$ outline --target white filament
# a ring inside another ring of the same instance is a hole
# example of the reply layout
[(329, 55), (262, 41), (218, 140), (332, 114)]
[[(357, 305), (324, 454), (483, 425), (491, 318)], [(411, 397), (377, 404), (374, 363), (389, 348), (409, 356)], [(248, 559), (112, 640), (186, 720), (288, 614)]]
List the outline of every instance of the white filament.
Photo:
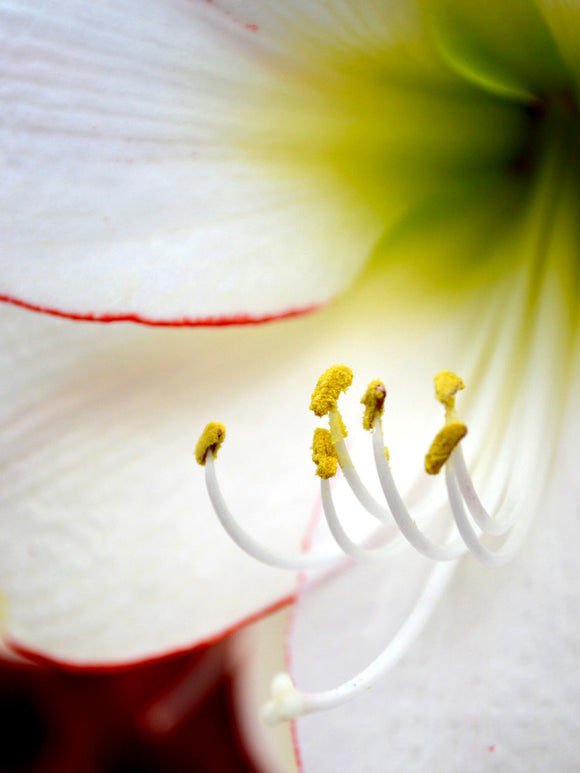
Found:
[(207, 455), (205, 467), (205, 482), (211, 502), (215, 512), (223, 527), (231, 538), (238, 546), (252, 557), (265, 564), (279, 568), (300, 571), (311, 569), (318, 569), (336, 565), (338, 559), (343, 558), (343, 554), (336, 551), (317, 554), (309, 553), (300, 553), (290, 554), (274, 552), (259, 543), (240, 526), (231, 513), (225, 502), (218, 483), (215, 468), (215, 457), (211, 449)]
[(342, 427), (337, 410), (330, 410), (329, 415), (329, 421), (334, 447), (339, 464), (347, 482), (358, 501), (369, 513), (383, 522), (392, 522), (391, 514), (388, 509), (375, 500), (363, 483), (358, 474), (352, 461), (342, 434)]
[(384, 545), (374, 548), (369, 548), (362, 546), (350, 539), (341, 524), (337, 515), (333, 500), (331, 488), (328, 480), (321, 479), (321, 495), (324, 513), (331, 533), (340, 548), (352, 559), (358, 563), (368, 563), (378, 561), (382, 561), (391, 556), (400, 543), (400, 539), (394, 539)]
[(288, 674), (278, 674), (272, 682), (270, 700), (262, 707), (261, 718), (267, 724), (273, 724), (302, 715), (335, 707), (348, 701), (360, 693), (367, 690), (384, 675), (401, 659), (424, 626), (437, 605), (455, 569), (456, 562), (437, 564), (433, 571), (418, 600), (399, 630), (379, 656), (357, 675), (335, 688), (315, 693), (302, 692), (296, 688)]
[(402, 533), (412, 546), (419, 552), (432, 560), (441, 561), (454, 560), (464, 553), (465, 549), (460, 539), (445, 545), (437, 543), (424, 534), (418, 527), (408, 511), (398, 491), (391, 472), (389, 463), (384, 453), (384, 439), (382, 429), (382, 423), (380, 417), (376, 417), (373, 423), (373, 447), (375, 462), (380, 483), (394, 518)]

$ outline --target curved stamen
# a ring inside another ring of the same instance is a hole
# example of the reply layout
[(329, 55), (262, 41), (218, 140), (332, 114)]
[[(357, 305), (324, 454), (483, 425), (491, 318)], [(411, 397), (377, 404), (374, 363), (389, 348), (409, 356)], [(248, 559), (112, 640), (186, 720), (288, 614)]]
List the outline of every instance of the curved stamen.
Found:
[(432, 540), (420, 530), (410, 515), (399, 493), (393, 478), (389, 463), (385, 453), (385, 448), (381, 416), (376, 416), (373, 422), (373, 449), (377, 473), (384, 493), (394, 518), (402, 533), (412, 546), (419, 552), (432, 560), (441, 561), (449, 561), (457, 558), (465, 552), (465, 548), (459, 540), (443, 545)]
[[(470, 523), (462, 501), (454, 470), (454, 461), (451, 457), (446, 464), (446, 482), (450, 506), (459, 532), (469, 551), (483, 564), (490, 567), (498, 567), (503, 566), (513, 560), (520, 547), (519, 540), (513, 545), (514, 540), (507, 539), (505, 543), (494, 552), (483, 545)], [(515, 534), (512, 530), (510, 538)]]
[(289, 674), (279, 674), (273, 679), (271, 687), (271, 699), (262, 707), (261, 718), (265, 723), (271, 725), (306, 714), (333, 708), (347, 702), (358, 694), (366, 690), (382, 677), (399, 661), (422, 630), (439, 601), (456, 567), (456, 562), (437, 565), (433, 571), (415, 606), (398, 631), (380, 655), (358, 674), (335, 688), (315, 693), (300, 692), (294, 685)]
[(471, 516), (484, 533), (493, 536), (500, 536), (506, 534), (513, 526), (517, 513), (513, 509), (509, 521), (501, 521), (490, 515), (480, 500), (468, 471), (462, 449), (458, 447), (455, 452), (453, 462), (454, 473), (459, 489)]
[[(383, 522), (392, 520), (389, 511), (382, 505), (374, 499), (359, 477), (344, 441), (347, 431), (337, 407), (340, 394), (346, 392), (352, 383), (353, 375), (351, 369), (343, 365), (336, 365), (329, 368), (320, 376), (311, 397), (310, 409), (320, 418), (327, 416), (329, 424), (336, 457), (347, 482), (358, 501), (369, 513)], [(384, 393), (382, 397), (384, 403)]]
[(311, 553), (304, 553), (288, 554), (275, 552), (261, 545), (238, 524), (226, 504), (219, 486), (215, 470), (215, 453), (210, 449), (207, 454), (205, 468), (205, 482), (211, 502), (215, 512), (223, 527), (234, 542), (243, 550), (254, 558), (265, 564), (279, 568), (298, 571), (325, 568), (336, 565), (338, 559), (344, 558), (343, 554), (336, 551), (317, 554)]
[(383, 522), (392, 522), (391, 513), (372, 496), (360, 478), (352, 461), (343, 437), (341, 417), (337, 410), (331, 410), (328, 414), (330, 429), (337, 459), (345, 478), (353, 493), (361, 505), (372, 515)]
[[(461, 450), (457, 450), (446, 466), (446, 478), (448, 494), (457, 527), (470, 550), (481, 563), (494, 567), (505, 565), (517, 555), (526, 536), (539, 493), (543, 488), (548, 475), (546, 463), (538, 465), (539, 458), (551, 456), (555, 445), (555, 429), (558, 423), (552, 415), (557, 408), (546, 412), (545, 406), (550, 404), (549, 389), (554, 357), (550, 350), (550, 342), (557, 339), (537, 333), (553, 327), (556, 334), (557, 303), (547, 295), (539, 309), (536, 334), (531, 347), (527, 376), (534, 385), (525, 389), (527, 379), (523, 379), (523, 392), (517, 401), (513, 413), (513, 426), (520, 428), (519, 439), (522, 451), (518, 456), (512, 480), (502, 504), (495, 519), (484, 509), (470, 479)], [(488, 519), (502, 529), (494, 532), (484, 529), (487, 533), (504, 534), (510, 532), (502, 546), (496, 551), (489, 550), (481, 544), (468, 520), (461, 495), (479, 526), (484, 527), (477, 517)], [(542, 416), (544, 421), (537, 424), (530, 421), (530, 416)], [(508, 519), (502, 519), (502, 510), (508, 510)]]
[[(492, 406), (504, 442), (499, 452), (494, 452), (491, 432), (485, 432), (485, 447), (477, 453), (478, 475), (482, 458), (489, 455), (492, 469), (483, 478), (489, 484), (483, 493), (495, 503), (489, 512), (483, 507), (467, 469), (460, 443), (468, 428), (456, 417), (455, 396), (464, 386), (462, 380), (448, 370), (436, 376), (436, 395), (445, 408), (446, 423), (432, 444), (426, 458), (426, 471), (435, 475), (445, 466), (447, 496), (459, 537), (443, 545), (426, 536), (411, 517), (395, 485), (385, 449), (381, 415), (386, 391), (381, 382), (372, 382), (362, 401), (367, 408), (362, 426), (373, 431), (373, 455), (382, 490), (402, 535), (418, 552), (441, 563), (433, 571), (414, 608), (383, 652), (356, 676), (333, 689), (311, 693), (299, 691), (288, 674), (280, 674), (272, 681), (270, 701), (263, 707), (262, 719), (270, 724), (341, 705), (379, 680), (402, 657), (428, 620), (460, 558), (468, 549), (484, 566), (498, 567), (510, 562), (519, 551), (530, 525), (532, 512), (549, 473), (545, 463), (537, 464), (554, 450), (559, 407), (552, 402), (550, 388), (558, 376), (557, 352), (550, 350), (549, 341), (557, 340), (559, 308), (556, 297), (545, 296), (538, 305), (539, 314), (535, 326), (527, 334), (529, 363), (515, 374), (503, 372), (503, 391), (510, 389), (511, 399), (506, 405)], [(328, 415), (331, 431), (316, 429), (313, 444), (313, 458), (320, 478), (323, 509), (332, 535), (349, 558), (361, 562), (384, 560), (403, 540), (392, 539), (381, 547), (370, 549), (368, 538), (363, 545), (350, 540), (338, 519), (328, 479), (335, 474), (338, 460), (352, 489), (365, 508), (384, 521), (386, 509), (372, 498), (358, 477), (344, 443), (345, 430), (337, 406), (338, 396), (350, 386), (353, 372), (341, 365), (323, 373), (313, 394), (311, 406), (317, 416)], [(202, 462), (206, 459), (206, 480), (210, 497), (221, 522), (240, 547), (266, 563), (292, 569), (313, 568), (336, 562), (336, 556), (283, 556), (266, 550), (236, 525), (221, 496), (215, 476), (214, 458), (226, 430), (219, 425), (208, 435), (209, 451), (202, 445)], [(504, 538), (500, 547), (492, 551), (482, 541), (467, 512), (482, 532)], [(488, 377), (495, 383), (501, 376), (496, 356), (488, 360)], [(514, 453), (513, 438), (519, 440), (519, 453)], [(543, 335), (549, 326), (554, 336)]]
[(324, 513), (330, 530), (339, 547), (352, 559), (359, 563), (369, 563), (377, 561), (382, 561), (391, 556), (400, 544), (400, 539), (394, 539), (385, 545), (374, 548), (367, 548), (351, 540), (343, 528), (340, 522), (335, 508), (330, 485), (327, 479), (321, 479), (321, 494)]

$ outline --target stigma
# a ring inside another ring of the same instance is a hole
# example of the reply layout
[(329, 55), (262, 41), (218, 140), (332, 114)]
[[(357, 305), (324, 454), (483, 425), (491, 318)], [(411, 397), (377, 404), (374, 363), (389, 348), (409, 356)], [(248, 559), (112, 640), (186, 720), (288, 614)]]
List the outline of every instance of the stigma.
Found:
[[(421, 527), (407, 507), (395, 483), (385, 442), (383, 423), (388, 394), (384, 383), (377, 378), (369, 383), (359, 402), (364, 406), (362, 429), (370, 434), (376, 474), (383, 494), (383, 501), (376, 500), (359, 476), (346, 444), (347, 430), (338, 407), (339, 400), (351, 386), (354, 378), (351, 369), (343, 365), (334, 365), (320, 376), (311, 397), (310, 408), (316, 417), (328, 421), (328, 427), (315, 427), (311, 448), (315, 474), (319, 477), (322, 509), (336, 548), (325, 552), (283, 553), (272, 550), (255, 539), (235, 518), (225, 501), (217, 480), (216, 456), (225, 439), (225, 426), (215, 422), (206, 425), (196, 447), (195, 458), (205, 469), (206, 483), (211, 503), (222, 525), (238, 546), (260, 562), (283, 569), (298, 571), (338, 566), (341, 562), (372, 563), (387, 561), (403, 540), (437, 566), (424, 592), (424, 604), (419, 603), (385, 650), (360, 673), (338, 687), (318, 693), (299, 691), (288, 674), (280, 674), (273, 680), (270, 700), (264, 706), (262, 717), (269, 724), (339, 705), (367, 689), (389, 669), (400, 655), (402, 644), (424, 621), (425, 609), (442, 589), (454, 563), (468, 553), (485, 566), (500, 567), (512, 560), (519, 550), (527, 530), (526, 518), (518, 520), (519, 510), (506, 516), (501, 506), (489, 513), (476, 492), (463, 455), (462, 444), (468, 432), (467, 425), (459, 417), (456, 405), (457, 394), (465, 388), (463, 380), (452, 371), (444, 370), (436, 374), (434, 381), (435, 398), (444, 407), (444, 421), (424, 456), (424, 473), (435, 476), (444, 471), (449, 527), (448, 538), (442, 541), (433, 538)], [(360, 543), (350, 538), (335, 507), (331, 481), (340, 471), (362, 508), (378, 521), (376, 531)], [(488, 537), (501, 539), (499, 546), (489, 547)]]

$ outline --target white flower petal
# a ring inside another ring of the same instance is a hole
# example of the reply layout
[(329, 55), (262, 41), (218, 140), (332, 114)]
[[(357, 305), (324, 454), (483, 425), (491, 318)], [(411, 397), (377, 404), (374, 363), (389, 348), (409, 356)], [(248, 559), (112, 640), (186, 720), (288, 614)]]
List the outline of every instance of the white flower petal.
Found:
[(367, 257), (381, 230), (350, 193), (337, 193), (324, 180), (297, 173), (272, 174), (243, 141), (261, 129), (261, 112), (252, 112), (252, 102), (286, 88), (269, 37), (210, 4), (186, 0), (129, 2), (60, 3), (55, 6), (29, 1), (3, 3), (0, 13), (2, 72), (0, 145), (4, 159), (0, 214), (2, 238), (0, 296), (36, 307), (84, 317), (126, 317), (177, 323), (270, 317), (305, 309), (328, 300), (349, 283)]
[(244, 747), (260, 773), (297, 773), (290, 723), (267, 728), (257, 720), (272, 675), (285, 669), (283, 642), (289, 611), (284, 609), (242, 630), (230, 640), (229, 654), (232, 664), (232, 674), (234, 682), (233, 700), (236, 713), (236, 725), (244, 743)]
[[(381, 361), (386, 372), (409, 373), (408, 383), (398, 379), (392, 393), (393, 414), (407, 427), (405, 412), (396, 410), (405, 397), (418, 391), (435, 428), (440, 419), (432, 398), (431, 374), (441, 367), (433, 340), (441, 335), (460, 352), (471, 332), (467, 324), (453, 326), (448, 310), (425, 305), (422, 314), (393, 302), (385, 309), (383, 282), (370, 276), (348, 300), (310, 317), (258, 327), (186, 330), (154, 329), (130, 325), (77, 324), (5, 307), (2, 311), (3, 335), (1, 532), (0, 588), (8, 600), (8, 635), (27, 648), (76, 663), (126, 661), (192, 645), (219, 634), (291, 594), (296, 583), (293, 573), (264, 568), (241, 553), (223, 532), (211, 510), (201, 471), (192, 459), (193, 445), (207, 420), (223, 420), (229, 432), (217, 464), (224, 494), (243, 526), (265, 544), (282, 551), (297, 549), (313, 510), (317, 488), (309, 452), (314, 424), (306, 406), (320, 372), (334, 362), (347, 362), (356, 369), (360, 392)], [(345, 407), (345, 417), (360, 413), (357, 393)], [(426, 355), (408, 348), (412, 338), (424, 341)]]
[(369, 42), (373, 40), (382, 46), (403, 29), (410, 30), (417, 24), (417, 4), (412, 0), (369, 0), (363, 4), (354, 4), (348, 0), (332, 0), (322, 3), (311, 3), (306, 0), (291, 0), (282, 4), (274, 0), (244, 0), (243, 7), (238, 0), (210, 0), (215, 7), (232, 16), (239, 22), (266, 32), (268, 36), (277, 38), (287, 46), (291, 43), (293, 35), (300, 39), (302, 45), (309, 40), (313, 43), (349, 43), (360, 37)]
[[(238, 425), (223, 455), (230, 463), (224, 489), (234, 497), (241, 520), (246, 518), (264, 539), (298, 545), (312, 502), (307, 480), (293, 496), (278, 488), (257, 496), (248, 480), (260, 480), (259, 460), (241, 464), (249, 440), (274, 446), (279, 429), (274, 422), (278, 407), (267, 395), (267, 381), (258, 381), (266, 357), (276, 368), (276, 344), (283, 332), (271, 327), (253, 330), (247, 337), (238, 330), (182, 332), (125, 326), (78, 325), (5, 307), (2, 311), (3, 348), (2, 419), (2, 549), (0, 585), (8, 604), (8, 636), (21, 645), (58, 659), (87, 663), (132, 660), (187, 646), (215, 636), (291, 593), (294, 577), (263, 569), (241, 554), (223, 533), (210, 508), (201, 473), (191, 453), (205, 422), (215, 416)], [(271, 459), (295, 475), (292, 453), (300, 443), (300, 416), (287, 445), (278, 443)], [(267, 514), (279, 512), (283, 502), (290, 502), (297, 519), (267, 519)], [(270, 419), (262, 427), (255, 424), (260, 413)], [(289, 351), (296, 343), (291, 333), (287, 340)], [(292, 374), (287, 375), (288, 389), (293, 390)]]

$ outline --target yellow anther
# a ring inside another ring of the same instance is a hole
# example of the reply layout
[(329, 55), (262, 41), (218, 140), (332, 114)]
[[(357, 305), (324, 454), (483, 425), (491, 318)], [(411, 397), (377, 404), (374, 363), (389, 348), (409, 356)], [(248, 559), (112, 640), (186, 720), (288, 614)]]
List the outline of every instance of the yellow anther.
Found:
[(360, 402), (365, 406), (365, 411), (363, 417), (363, 428), (370, 431), (373, 427), (374, 418), (381, 417), (384, 410), (384, 403), (386, 395), (386, 389), (383, 383), (379, 380), (375, 380), (370, 382)]
[(338, 464), (330, 432), (322, 428), (316, 428), (314, 432), (312, 447), (312, 461), (317, 465), (316, 474), (323, 479), (328, 479), (336, 475)]
[(353, 378), (353, 374), (350, 368), (342, 365), (336, 365), (325, 371), (320, 377), (312, 394), (310, 408), (318, 417), (324, 416), (331, 410), (336, 408), (338, 399), (341, 392), (345, 392), (352, 383)]
[(433, 475), (438, 474), (459, 442), (467, 434), (467, 427), (464, 423), (457, 421), (453, 421), (446, 424), (438, 433), (433, 441), (425, 458), (425, 469), (428, 474)]
[(196, 445), (194, 453), (196, 460), (201, 466), (205, 466), (207, 457), (209, 450), (213, 451), (214, 457), (225, 440), (226, 430), (223, 424), (216, 422), (211, 422), (206, 425)]
[(450, 371), (441, 371), (434, 378), (436, 397), (449, 411), (454, 409), (455, 403), (455, 396), (458, 391), (466, 388), (463, 380), (454, 373)]

